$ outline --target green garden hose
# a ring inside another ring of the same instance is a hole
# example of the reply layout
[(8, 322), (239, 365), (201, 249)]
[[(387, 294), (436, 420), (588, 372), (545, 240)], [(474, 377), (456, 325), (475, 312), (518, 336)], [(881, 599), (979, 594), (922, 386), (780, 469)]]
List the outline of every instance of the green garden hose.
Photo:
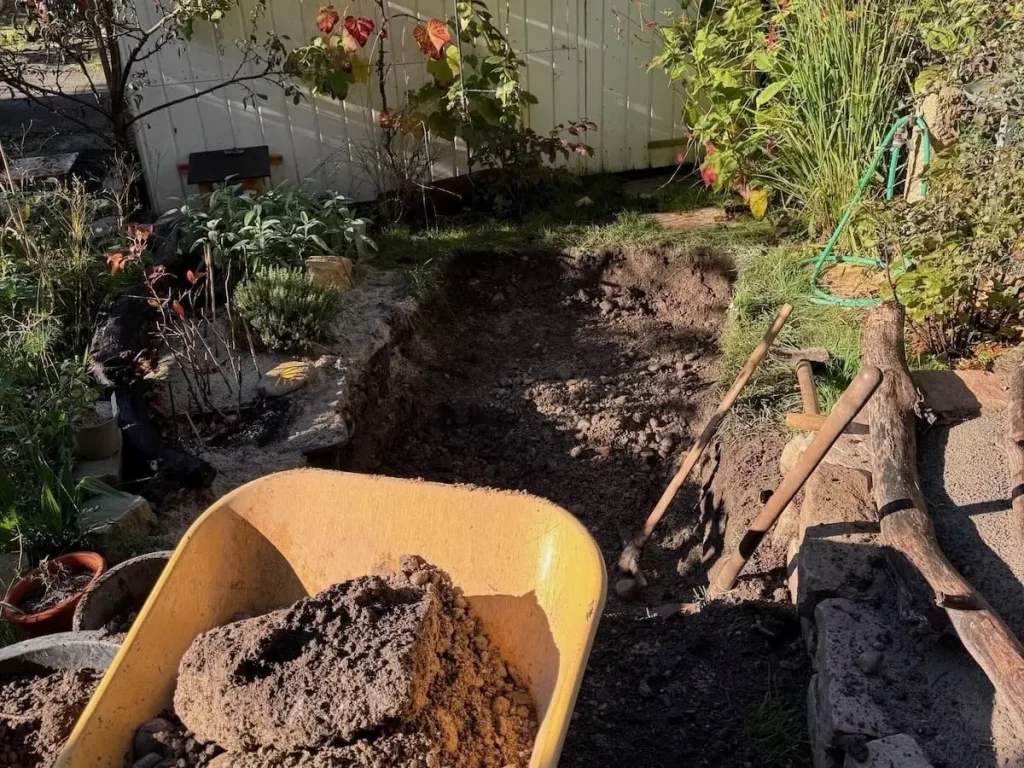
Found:
[[(906, 143), (906, 135), (901, 133), (912, 119), (908, 115), (898, 119), (889, 130), (877, 148), (871, 162), (861, 177), (856, 191), (844, 210), (840, 220), (819, 254), (803, 263), (814, 265), (810, 278), (813, 302), (848, 307), (868, 307), (876, 305), (880, 300), (876, 298), (854, 298), (834, 296), (818, 286), (818, 279), (828, 265), (846, 263), (885, 269), (886, 265), (876, 259), (859, 256), (836, 256), (833, 251), (839, 238), (849, 223), (855, 209), (888, 149), (889, 157), (885, 199), (892, 200), (895, 195), (896, 182), (901, 147)], [(921, 130), (921, 154), (923, 165), (927, 166), (930, 161), (930, 137), (927, 124), (920, 116), (914, 119), (915, 126)], [(897, 275), (902, 274), (909, 265), (909, 260), (905, 261), (893, 271)], [(920, 183), (920, 191), (923, 197), (927, 190), (927, 182), (923, 179)]]

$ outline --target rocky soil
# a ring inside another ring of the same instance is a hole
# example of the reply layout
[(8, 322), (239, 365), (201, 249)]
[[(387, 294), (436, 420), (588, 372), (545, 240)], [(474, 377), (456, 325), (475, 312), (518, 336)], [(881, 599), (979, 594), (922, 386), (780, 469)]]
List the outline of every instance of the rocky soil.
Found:
[(145, 724), (136, 735), (135, 765), (283, 766), (330, 766), (337, 768), (398, 765), (423, 768), (526, 767), (538, 723), (532, 701), (518, 673), (494, 647), (464, 597), (444, 573), (414, 557), (403, 558), (402, 573), (362, 577), (332, 586), (285, 609), (231, 623), (199, 635), (181, 660), (174, 702), (176, 720), (163, 717)]
[(19, 676), (0, 682), (0, 765), (9, 768), (47, 768), (53, 765), (77, 719), (93, 692), (100, 676), (90, 669), (56, 671), (44, 674)]
[[(522, 490), (551, 499), (581, 518), (603, 549), (613, 585), (623, 540), (650, 511), (716, 400), (717, 336), (729, 303), (732, 268), (729, 259), (705, 247), (686, 252), (501, 255), (469, 252), (454, 265), (442, 309), (396, 355), (387, 376), (392, 388), (363, 409), (345, 467), (402, 476)], [(661, 765), (778, 766), (806, 764), (802, 710), (808, 672), (794, 620), (767, 603), (785, 599), (785, 556), (768, 541), (743, 580), (738, 594), (763, 601), (719, 606), (696, 616), (649, 620), (643, 608), (610, 595), (562, 758), (567, 766)], [(682, 491), (646, 549), (643, 562), (652, 584), (639, 600), (648, 605), (699, 599), (708, 567), (762, 505), (764, 491), (777, 485), (780, 440), (769, 438), (726, 442)], [(756, 729), (768, 713), (800, 728), (784, 728), (775, 748), (764, 748)]]

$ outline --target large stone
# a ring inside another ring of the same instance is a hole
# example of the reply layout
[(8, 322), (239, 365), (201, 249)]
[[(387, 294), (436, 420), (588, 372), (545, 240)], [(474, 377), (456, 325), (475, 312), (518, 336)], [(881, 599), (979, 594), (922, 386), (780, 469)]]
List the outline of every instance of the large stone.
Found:
[(351, 260), (345, 257), (335, 256), (314, 256), (306, 259), (305, 265), (308, 276), (312, 283), (344, 292), (352, 290), (355, 285), (353, 264)]
[(809, 744), (811, 752), (813, 768), (838, 768), (838, 762), (825, 744), (820, 742), (820, 731), (818, 727), (819, 710), (818, 693), (818, 675), (816, 674), (811, 677), (808, 687), (807, 700), (807, 713), (809, 740)]
[(83, 529), (93, 541), (97, 549), (111, 562), (119, 562), (135, 554), (157, 525), (157, 519), (147, 500), (142, 497), (125, 494), (101, 495), (89, 501), (81, 514), (80, 522)]
[(1004, 410), (1008, 399), (1007, 386), (1003, 377), (995, 373), (978, 370), (953, 371), (945, 370), (914, 371), (911, 378), (920, 389), (928, 406), (940, 417), (948, 421), (973, 417)]
[(881, 738), (892, 735), (895, 731), (871, 696), (873, 686), (885, 686), (884, 679), (867, 677), (860, 668), (858, 660), (862, 653), (886, 647), (889, 636), (877, 617), (866, 608), (846, 599), (839, 598), (822, 601), (814, 611), (817, 632), (815, 697), (815, 717), (812, 723), (812, 741), (823, 750), (845, 750), (850, 743)]
[[(870, 471), (870, 456), (867, 451), (866, 440), (867, 434), (842, 434), (823, 459), (822, 464), (832, 464), (865, 471)], [(780, 470), (784, 476), (790, 471), (813, 440), (816, 433), (812, 432), (805, 432), (794, 435), (784, 448), (780, 457)]]
[(793, 601), (802, 616), (811, 616), (820, 601), (833, 597), (859, 598), (872, 587), (885, 562), (878, 544), (879, 533), (875, 510), (870, 491), (870, 477), (866, 472), (822, 463), (807, 482), (800, 516), (799, 535), (789, 552), (789, 584)]
[(851, 754), (847, 754), (842, 768), (933, 768), (932, 764), (927, 758), (921, 748), (913, 738), (904, 734), (898, 734), (870, 742), (866, 744), (867, 756), (861, 760), (857, 760)]

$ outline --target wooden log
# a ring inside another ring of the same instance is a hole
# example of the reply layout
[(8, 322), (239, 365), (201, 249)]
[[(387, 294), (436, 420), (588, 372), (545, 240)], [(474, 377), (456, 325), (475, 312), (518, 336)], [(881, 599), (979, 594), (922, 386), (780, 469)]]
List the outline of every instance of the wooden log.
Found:
[(1007, 416), (1006, 447), (1010, 485), (1010, 495), (1016, 532), (1020, 539), (1024, 540), (1024, 365), (1020, 365), (1013, 374), (1010, 383), (1007, 408)]
[(907, 368), (904, 341), (904, 313), (900, 306), (887, 302), (870, 311), (863, 327), (863, 363), (881, 368), (884, 379), (868, 406), (873, 486), (882, 536), (899, 582), (928, 614), (940, 607), (965, 648), (984, 671), (1016, 719), (1018, 727), (1024, 727), (1024, 647), (987, 602), (951, 564), (939, 545), (917, 476), (915, 407), (918, 397)]

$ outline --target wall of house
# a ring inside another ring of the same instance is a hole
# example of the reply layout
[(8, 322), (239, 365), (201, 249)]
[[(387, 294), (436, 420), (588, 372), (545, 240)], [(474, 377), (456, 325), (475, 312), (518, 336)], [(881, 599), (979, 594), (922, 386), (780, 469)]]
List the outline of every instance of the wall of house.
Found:
[[(489, 7), (526, 62), (524, 86), (540, 100), (529, 109), (528, 124), (538, 132), (583, 116), (596, 122), (600, 129), (586, 138), (595, 150), (594, 158), (573, 158), (571, 164), (582, 172), (616, 171), (672, 164), (678, 148), (648, 150), (648, 142), (682, 136), (679, 99), (662, 72), (645, 68), (656, 52), (657, 42), (643, 24), (679, 11), (679, 0), (490, 0)], [(354, 85), (345, 103), (317, 97), (294, 105), (277, 87), (260, 84), (257, 89), (268, 97), (254, 105), (244, 103), (246, 94), (240, 87), (220, 90), (157, 112), (141, 121), (137, 137), (153, 202), (163, 211), (192, 192), (178, 168), (193, 152), (263, 144), (284, 158), (273, 170), (273, 183), (291, 182), (331, 188), (358, 200), (373, 198), (375, 192), (358, 163), (375, 134), (380, 98), (374, 79), (367, 85)], [(147, 84), (143, 86), (140, 109), (202, 91), (239, 66), (231, 41), (244, 32), (243, 10), (223, 22), (220, 45), (210, 27), (202, 25), (188, 47), (167, 49), (147, 60)], [(405, 91), (426, 83), (425, 59), (412, 38), (413, 19), (400, 18), (389, 29), (388, 105), (401, 105)], [(314, 36), (318, 0), (270, 0), (266, 23), (297, 45)], [(431, 169), (436, 179), (465, 172), (465, 149), (444, 142), (436, 148)], [(390, 11), (424, 19), (452, 12), (452, 0), (407, 0), (389, 3)], [(335, 1), (338, 12), (379, 18), (372, 0)], [(143, 24), (151, 13), (151, 3), (138, 1)]]

